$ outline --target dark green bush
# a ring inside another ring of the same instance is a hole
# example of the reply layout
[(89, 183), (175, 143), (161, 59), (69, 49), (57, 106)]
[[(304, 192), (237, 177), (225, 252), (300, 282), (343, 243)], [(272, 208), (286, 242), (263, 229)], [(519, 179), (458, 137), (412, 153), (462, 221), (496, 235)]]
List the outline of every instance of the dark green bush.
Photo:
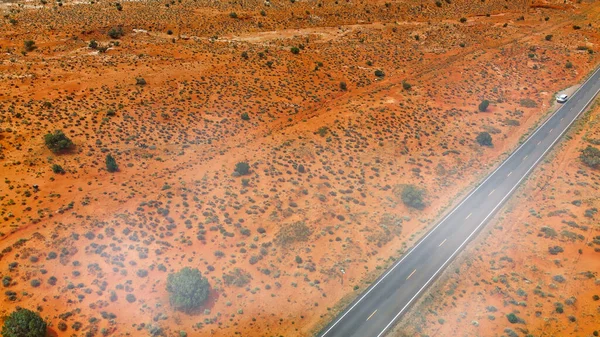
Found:
[(57, 174), (64, 174), (65, 172), (65, 171), (61, 166), (57, 164), (53, 164), (52, 167), (52, 171)]
[(105, 159), (107, 171), (110, 172), (114, 172), (118, 171), (118, 166), (114, 157), (111, 156), (113, 155), (108, 154)]
[(123, 31), (122, 27), (112, 27), (108, 32), (108, 36), (112, 38), (113, 39), (118, 39), (124, 35), (124, 31)]
[(73, 143), (61, 130), (57, 130), (53, 133), (49, 133), (44, 136), (44, 140), (46, 145), (49, 149), (55, 153), (59, 153), (68, 150), (73, 147)]
[(27, 309), (21, 309), (11, 313), (5, 320), (1, 333), (2, 337), (44, 337), (46, 334), (47, 323), (36, 313)]
[(513, 313), (511, 313), (507, 315), (506, 316), (509, 322), (514, 324), (519, 322), (519, 318)]
[(385, 76), (385, 73), (381, 70), (376, 70), (375, 72), (375, 76), (379, 77), (381, 78)]
[(35, 50), (36, 48), (37, 50), (37, 46), (36, 46), (34, 41), (30, 40), (26, 40), (25, 42), (24, 40), (24, 48), (26, 52), (30, 52)]
[(489, 101), (488, 100), (484, 100), (479, 104), (478, 108), (480, 112), (485, 112), (487, 109), (489, 105)]
[(250, 168), (250, 167), (249, 163), (244, 161), (245, 162), (239, 162), (236, 164), (235, 171), (241, 175), (245, 175), (249, 174)]
[(491, 135), (487, 132), (480, 132), (476, 138), (476, 141), (482, 146), (492, 146), (492, 139)]
[(208, 298), (210, 286), (207, 279), (203, 277), (198, 269), (186, 267), (176, 273), (169, 275), (167, 281), (167, 290), (170, 294), (170, 303), (176, 310), (180, 310), (186, 312), (191, 312), (200, 307), (206, 300)]

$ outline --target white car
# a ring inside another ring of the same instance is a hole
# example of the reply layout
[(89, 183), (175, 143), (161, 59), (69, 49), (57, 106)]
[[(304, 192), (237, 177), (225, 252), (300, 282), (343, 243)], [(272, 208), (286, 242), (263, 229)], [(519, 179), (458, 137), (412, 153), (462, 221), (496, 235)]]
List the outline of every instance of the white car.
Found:
[(565, 103), (568, 99), (568, 95), (564, 94), (560, 95), (556, 99), (558, 103)]

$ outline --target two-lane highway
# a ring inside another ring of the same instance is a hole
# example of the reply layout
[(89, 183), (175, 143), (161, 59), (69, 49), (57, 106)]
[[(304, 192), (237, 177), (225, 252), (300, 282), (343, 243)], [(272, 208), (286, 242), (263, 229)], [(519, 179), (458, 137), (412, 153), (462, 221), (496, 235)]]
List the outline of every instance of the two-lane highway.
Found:
[(408, 252), (379, 278), (320, 333), (320, 337), (382, 337), (394, 323), (464, 247), (499, 208), (579, 116), (590, 104), (600, 90), (600, 69), (595, 71), (583, 85), (574, 93), (572, 97), (549, 118), (495, 170), (440, 222), (430, 231)]

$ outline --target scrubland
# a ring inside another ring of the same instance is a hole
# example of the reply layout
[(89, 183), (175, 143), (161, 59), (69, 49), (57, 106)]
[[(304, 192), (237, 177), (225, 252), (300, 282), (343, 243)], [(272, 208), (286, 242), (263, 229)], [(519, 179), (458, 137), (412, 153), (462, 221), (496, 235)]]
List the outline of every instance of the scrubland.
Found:
[[(3, 18), (0, 22), (0, 204), (0, 276), (3, 280), (2, 317), (20, 306), (39, 312), (55, 335), (310, 336), (431, 226), (437, 217), (502, 158), (550, 111), (555, 92), (581, 81), (598, 63), (598, 4), (569, 2), (523, 4), (503, 1), (362, 1), (242, 1), (233, 3), (183, 0), (175, 1), (18, 3), (2, 4)], [(595, 270), (589, 264), (573, 265), (574, 261), (592, 261), (595, 251), (582, 243), (583, 255), (572, 251), (565, 241), (588, 242), (595, 227), (582, 214), (592, 206), (585, 193), (594, 186), (566, 186), (596, 176), (589, 168), (584, 173), (562, 172), (564, 192), (538, 192), (554, 202), (546, 205), (536, 196), (535, 218), (523, 218), (513, 227), (532, 234), (517, 239), (537, 242), (542, 261), (569, 280), (555, 285), (583, 291), (595, 281), (575, 273)], [(167, 276), (185, 267), (198, 268), (211, 284), (209, 298), (196, 313), (174, 311), (166, 288)], [(564, 229), (577, 234), (571, 239), (538, 237), (538, 223), (554, 210), (568, 209), (551, 219), (557, 233)], [(59, 129), (74, 143), (64, 151), (53, 152), (45, 145), (44, 136)], [(518, 273), (534, 273), (522, 252), (497, 264)], [(424, 207), (408, 207), (401, 199), (407, 185), (423, 192)], [(566, 247), (559, 263), (544, 259), (548, 244)], [(506, 283), (490, 279), (508, 270), (488, 271), (486, 282), (506, 288), (512, 275), (504, 275)], [(481, 146), (475, 138), (484, 131), (491, 136), (492, 146)], [(576, 222), (589, 230), (569, 229), (559, 219)], [(104, 160), (110, 154), (119, 169), (110, 173)], [(549, 316), (555, 299), (538, 310)], [(248, 163), (248, 172), (234, 172), (239, 162)], [(519, 244), (502, 234), (503, 247)], [(581, 304), (593, 292), (574, 295)], [(478, 109), (483, 100), (490, 102), (486, 109)], [(520, 286), (531, 297), (535, 290)], [(557, 293), (547, 286), (539, 291)]]

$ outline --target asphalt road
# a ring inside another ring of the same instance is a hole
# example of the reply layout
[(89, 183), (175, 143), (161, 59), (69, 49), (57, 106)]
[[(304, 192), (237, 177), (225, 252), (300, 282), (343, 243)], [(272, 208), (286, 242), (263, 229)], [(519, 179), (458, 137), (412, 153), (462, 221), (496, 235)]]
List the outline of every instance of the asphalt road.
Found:
[(600, 90), (600, 69), (597, 69), (590, 77), (576, 92), (494, 171), (457, 206), (397, 262), (378, 279), (323, 330), (317, 335), (323, 337), (382, 337), (431, 282), (435, 279), (460, 251), (479, 231), (552, 147), (558, 141), (579, 115), (585, 111)]

